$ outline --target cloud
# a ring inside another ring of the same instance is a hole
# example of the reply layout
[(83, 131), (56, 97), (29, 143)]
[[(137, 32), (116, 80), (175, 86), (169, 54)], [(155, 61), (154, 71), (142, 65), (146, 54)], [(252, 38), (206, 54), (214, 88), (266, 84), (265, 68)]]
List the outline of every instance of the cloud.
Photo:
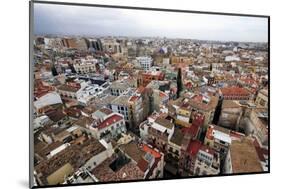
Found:
[(34, 34), (54, 34), (77, 35), (101, 35), (105, 36), (109, 35), (122, 36), (155, 36), (179, 38), (200, 39), (216, 40), (237, 41), (267, 42), (268, 33), (267, 18), (216, 15), (187, 13), (167, 12), (142, 10), (120, 9), (93, 7), (42, 4), (36, 3), (34, 7)]

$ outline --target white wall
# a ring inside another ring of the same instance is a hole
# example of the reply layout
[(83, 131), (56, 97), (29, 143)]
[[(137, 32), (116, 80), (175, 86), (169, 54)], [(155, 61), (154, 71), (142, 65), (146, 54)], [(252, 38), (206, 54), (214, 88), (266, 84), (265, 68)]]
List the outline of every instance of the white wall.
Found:
[[(109, 150), (106, 150), (100, 153), (95, 156), (94, 156), (85, 163), (84, 167), (87, 168), (89, 166), (90, 166), (92, 170), (94, 168), (103, 162), (104, 160), (108, 158), (110, 153), (109, 154)], [(96, 163), (94, 166), (94, 162)]]

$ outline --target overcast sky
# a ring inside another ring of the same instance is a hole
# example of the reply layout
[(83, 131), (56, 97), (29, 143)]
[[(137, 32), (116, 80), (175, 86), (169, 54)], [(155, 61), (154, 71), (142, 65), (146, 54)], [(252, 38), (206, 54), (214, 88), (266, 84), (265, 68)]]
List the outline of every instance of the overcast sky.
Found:
[(228, 16), (204, 14), (181, 13), (173, 12), (165, 12), (141, 10), (121, 9), (75, 6), (42, 4), (34, 3), (34, 33), (38, 35), (47, 34), (76, 35), (121, 36), (133, 36), (140, 37), (145, 36), (154, 37), (158, 36), (163, 37), (195, 39), (234, 41), (263, 42), (267, 42), (268, 32), (267, 18)]

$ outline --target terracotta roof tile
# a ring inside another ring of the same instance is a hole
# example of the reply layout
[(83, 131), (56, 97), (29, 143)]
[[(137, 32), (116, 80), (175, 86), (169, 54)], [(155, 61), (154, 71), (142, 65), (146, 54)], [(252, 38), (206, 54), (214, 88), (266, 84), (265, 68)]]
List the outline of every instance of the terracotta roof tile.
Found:
[(140, 169), (141, 171), (145, 172), (148, 168), (149, 164), (145, 159), (141, 158), (137, 164), (137, 165)]
[(187, 149), (187, 153), (191, 156), (193, 157), (196, 156), (202, 145), (202, 143), (198, 140), (194, 140), (190, 141), (190, 142)]
[(112, 125), (112, 124), (117, 122), (123, 119), (123, 117), (117, 114), (113, 114), (113, 115), (109, 117), (102, 122), (98, 125), (98, 129), (101, 129), (109, 126)]
[(250, 95), (250, 93), (247, 89), (239, 87), (233, 86), (231, 87), (227, 87), (220, 89), (223, 95), (227, 96), (232, 95), (241, 95), (245, 96)]

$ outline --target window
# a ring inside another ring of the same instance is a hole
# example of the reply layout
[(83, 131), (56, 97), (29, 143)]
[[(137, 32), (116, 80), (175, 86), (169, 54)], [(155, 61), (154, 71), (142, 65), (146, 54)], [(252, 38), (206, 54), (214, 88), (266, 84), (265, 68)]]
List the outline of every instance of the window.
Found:
[(225, 144), (225, 142), (220, 140), (221, 145), (222, 144)]

